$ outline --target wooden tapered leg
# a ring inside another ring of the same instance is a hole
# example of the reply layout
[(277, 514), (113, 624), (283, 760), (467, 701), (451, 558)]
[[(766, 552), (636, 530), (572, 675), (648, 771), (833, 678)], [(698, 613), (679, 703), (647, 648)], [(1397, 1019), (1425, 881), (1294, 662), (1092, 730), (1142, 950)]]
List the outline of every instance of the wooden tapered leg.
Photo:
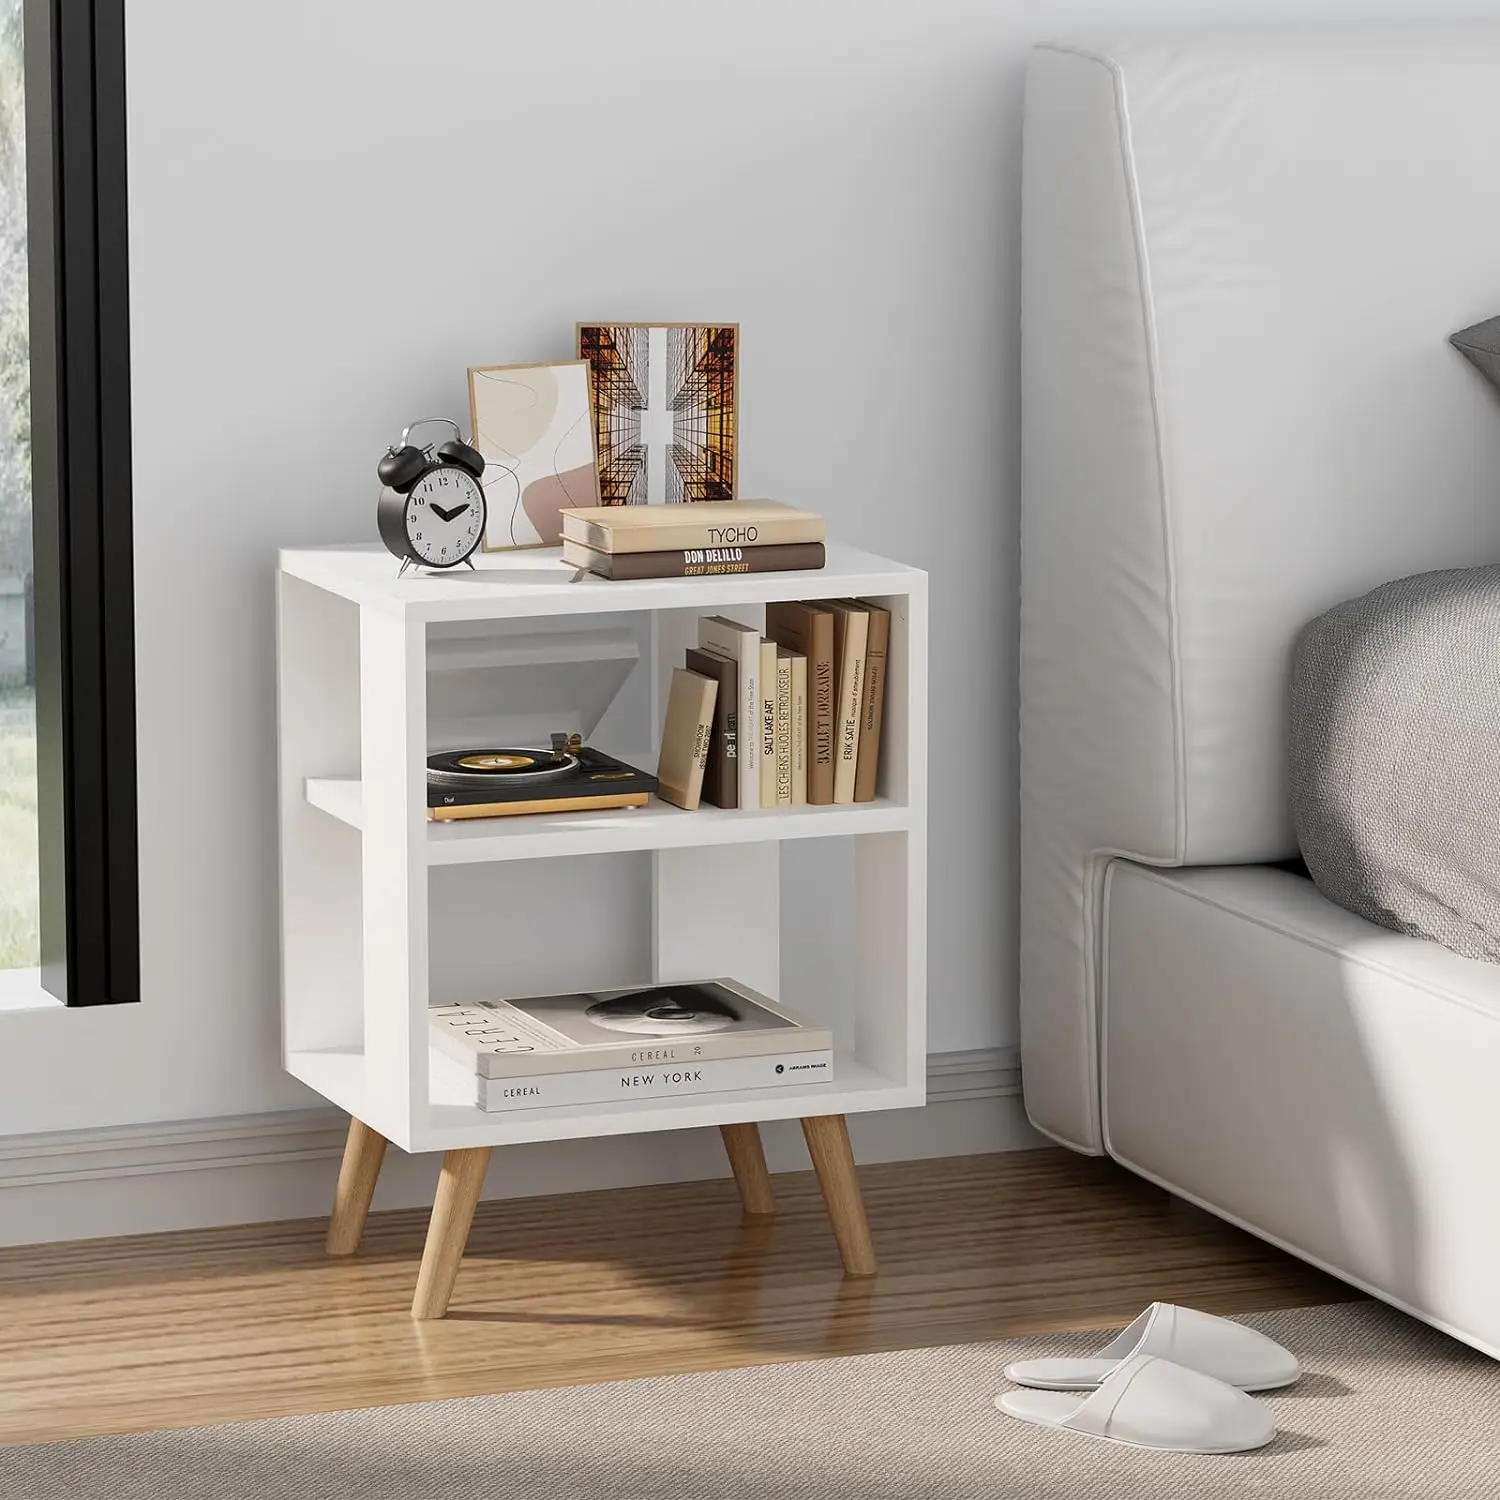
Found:
[(745, 1213), (756, 1216), (773, 1214), (775, 1210), (774, 1200), (758, 1124), (727, 1124), (720, 1127), (723, 1140)]
[(858, 1177), (844, 1116), (805, 1117), (801, 1123), (846, 1273), (852, 1276), (874, 1276), (877, 1268)]
[(491, 1147), (449, 1150), (444, 1157), (412, 1308), (412, 1317), (417, 1320), (440, 1319), (445, 1316), (462, 1259), (492, 1151)]
[(356, 1252), (365, 1224), (388, 1144), (385, 1138), (359, 1120), (351, 1118), (326, 1240), (326, 1252), (333, 1256), (348, 1256)]

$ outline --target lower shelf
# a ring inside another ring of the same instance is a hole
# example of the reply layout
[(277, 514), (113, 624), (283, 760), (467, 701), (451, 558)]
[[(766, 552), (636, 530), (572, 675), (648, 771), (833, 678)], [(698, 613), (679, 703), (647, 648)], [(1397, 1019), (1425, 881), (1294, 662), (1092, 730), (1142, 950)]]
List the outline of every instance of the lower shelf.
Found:
[(538, 1109), (499, 1114), (480, 1111), (464, 1094), (473, 1084), (438, 1053), (438, 1068), (430, 1068), (434, 1095), (408, 1135), (404, 1113), (377, 1099), (367, 1087), (363, 1051), (330, 1049), (289, 1053), (286, 1070), (323, 1096), (411, 1153), (626, 1134), (921, 1106), (925, 1101), (925, 1078), (912, 1087), (897, 1083), (841, 1052), (835, 1062), (835, 1080), (829, 1083), (657, 1099), (622, 1108), (614, 1104)]

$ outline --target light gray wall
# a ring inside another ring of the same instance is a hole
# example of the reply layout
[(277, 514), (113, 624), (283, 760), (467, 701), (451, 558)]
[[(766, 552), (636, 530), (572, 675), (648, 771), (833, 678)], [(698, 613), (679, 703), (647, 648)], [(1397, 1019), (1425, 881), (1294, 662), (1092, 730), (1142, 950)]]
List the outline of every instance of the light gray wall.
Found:
[[(373, 459), (412, 415), (464, 411), (467, 364), (566, 357), (576, 317), (737, 319), (743, 327), (743, 488), (822, 508), (837, 535), (932, 570), (931, 1047), (943, 1052), (1015, 1040), (1014, 725), (1018, 162), (1025, 49), (1040, 36), (1128, 24), (1307, 17), (1298, 0), (1074, 0), (402, 0), (262, 0), (239, 4), (128, 0), (144, 1004), (110, 1013), (0, 1015), (0, 1133), (275, 1109), (310, 1102), (277, 1068), (271, 573), (276, 546), (373, 536)], [(1325, 3), (1320, 17), (1423, 16), (1423, 3)]]

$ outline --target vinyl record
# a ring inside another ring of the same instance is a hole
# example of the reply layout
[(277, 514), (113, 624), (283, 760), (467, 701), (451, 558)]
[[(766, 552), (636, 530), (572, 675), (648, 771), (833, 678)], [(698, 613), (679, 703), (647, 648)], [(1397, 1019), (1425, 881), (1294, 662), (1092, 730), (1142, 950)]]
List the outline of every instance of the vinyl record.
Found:
[(730, 1005), (696, 985), (661, 987), (596, 1002), (584, 1012), (589, 1020), (605, 1029), (633, 1034), (658, 1037), (703, 1035), (730, 1029), (740, 1020), (739, 1015)]
[(579, 763), (576, 756), (566, 753), (556, 756), (549, 750), (506, 748), (461, 749), (437, 753), (427, 759), (427, 777), (429, 784), (465, 789), (490, 787), (502, 782), (508, 785), (548, 781), (575, 771)]

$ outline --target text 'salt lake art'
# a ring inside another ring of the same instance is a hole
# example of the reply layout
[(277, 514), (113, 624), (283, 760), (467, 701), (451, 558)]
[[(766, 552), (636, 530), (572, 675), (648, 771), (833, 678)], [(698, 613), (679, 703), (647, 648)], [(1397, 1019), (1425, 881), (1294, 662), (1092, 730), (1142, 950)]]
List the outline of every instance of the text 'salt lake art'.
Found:
[(738, 330), (735, 325), (677, 324), (580, 324), (577, 350), (592, 368), (594, 442), (598, 465), (600, 504), (627, 505), (729, 500), (736, 498), (737, 415), (736, 410)]
[(483, 483), (487, 506), (486, 551), (560, 544), (562, 509), (597, 506), (600, 500), (593, 441), (588, 362), (581, 360), (559, 364), (471, 367), (469, 373), (473, 441), (485, 463)]

